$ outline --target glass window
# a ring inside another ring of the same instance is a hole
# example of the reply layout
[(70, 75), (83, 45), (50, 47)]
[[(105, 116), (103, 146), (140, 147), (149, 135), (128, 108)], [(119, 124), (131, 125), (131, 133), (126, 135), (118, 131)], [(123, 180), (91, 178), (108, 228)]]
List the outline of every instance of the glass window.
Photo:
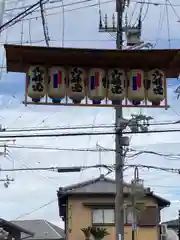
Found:
[(104, 215), (104, 223), (114, 223), (115, 222), (115, 218), (114, 209), (105, 209), (104, 211), (103, 209)]
[(103, 223), (103, 210), (99, 209), (94, 209), (92, 212), (92, 219), (93, 223)]
[(114, 215), (114, 209), (93, 209), (92, 212), (92, 220), (94, 224), (99, 224), (97, 223), (104, 224), (109, 224), (109, 223), (111, 224), (115, 222)]

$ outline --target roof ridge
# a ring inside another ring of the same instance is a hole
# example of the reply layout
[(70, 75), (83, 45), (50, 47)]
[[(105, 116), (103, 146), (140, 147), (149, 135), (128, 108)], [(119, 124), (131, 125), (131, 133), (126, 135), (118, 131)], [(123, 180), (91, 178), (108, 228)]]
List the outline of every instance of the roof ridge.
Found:
[(49, 228), (51, 228), (58, 236), (62, 237), (54, 228), (51, 224), (51, 223), (46, 220), (44, 220), (45, 224), (47, 224)]
[(18, 220), (19, 219), (16, 220), (11, 221), (13, 222), (18, 222), (23, 221), (21, 222), (28, 221), (43, 221), (45, 220), (41, 218), (39, 219), (26, 219), (22, 220), (24, 219)]
[(71, 190), (70, 191), (77, 188), (86, 186), (87, 185), (94, 183), (100, 180), (100, 177), (96, 178), (95, 178), (84, 181), (70, 185), (69, 186), (61, 187), (59, 189), (60, 193), (62, 191), (67, 191)]
[[(105, 177), (102, 173), (99, 177), (91, 179), (77, 183), (67, 186), (64, 187), (60, 187), (58, 192), (65, 191), (69, 191), (73, 190), (77, 188), (83, 187), (88, 185), (91, 184), (95, 183), (99, 181), (105, 181), (113, 183), (115, 183), (115, 179), (111, 178), (109, 178)], [(124, 185), (128, 186), (131, 184), (129, 184), (125, 182), (124, 181)]]

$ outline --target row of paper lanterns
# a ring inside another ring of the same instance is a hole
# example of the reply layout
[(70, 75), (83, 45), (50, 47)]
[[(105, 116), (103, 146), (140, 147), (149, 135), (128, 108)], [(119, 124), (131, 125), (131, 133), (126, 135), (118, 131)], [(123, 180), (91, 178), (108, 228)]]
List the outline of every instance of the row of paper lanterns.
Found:
[[(88, 73), (83, 68), (75, 67), (71, 68), (68, 72), (64, 67), (53, 67), (48, 69), (48, 75), (46, 68), (39, 66), (31, 66), (27, 74), (27, 94), (34, 102), (38, 102), (47, 94), (49, 98), (51, 98), (54, 103), (60, 102), (67, 95), (75, 103), (80, 103), (85, 97), (87, 95), (89, 100), (92, 100), (94, 104), (99, 104), (106, 98), (114, 103), (125, 99), (126, 98), (134, 104), (140, 104), (141, 101), (145, 99), (145, 91), (146, 93), (146, 98), (151, 102), (158, 105), (162, 101), (164, 100), (165, 84), (164, 85), (165, 77), (164, 72), (158, 69), (154, 69), (146, 73), (139, 69), (134, 69), (125, 74), (124, 70), (120, 69), (110, 69), (106, 72), (105, 70), (97, 68), (90, 69)], [(149, 83), (147, 91), (145, 89), (144, 83), (145, 73)], [(155, 91), (159, 86), (162, 90), (161, 92)], [(126, 89), (127, 77), (128, 79), (128, 86), (126, 91)], [(116, 81), (119, 76), (118, 85)], [(84, 83), (88, 81), (88, 86)], [(109, 85), (106, 85), (107, 81)]]

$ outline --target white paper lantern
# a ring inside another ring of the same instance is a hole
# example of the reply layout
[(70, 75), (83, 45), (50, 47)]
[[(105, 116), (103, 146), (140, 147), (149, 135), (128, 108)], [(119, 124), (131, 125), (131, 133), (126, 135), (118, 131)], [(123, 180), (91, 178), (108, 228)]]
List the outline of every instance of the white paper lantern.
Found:
[(163, 101), (165, 98), (165, 76), (164, 72), (159, 69), (155, 69), (148, 72), (148, 81), (147, 86), (148, 84), (147, 95), (147, 99), (154, 105), (160, 105), (161, 101)]
[(106, 95), (106, 74), (104, 70), (103, 69), (95, 68), (94, 69), (90, 69), (88, 79), (88, 97), (91, 101), (92, 99), (93, 104), (100, 104), (103, 99), (105, 99)]
[(27, 96), (31, 98), (33, 102), (38, 102), (45, 96), (46, 92), (46, 86), (48, 79), (47, 75), (46, 70), (44, 67), (40, 66), (31, 66), (28, 71), (27, 78)]
[(124, 70), (120, 69), (112, 69), (108, 70), (108, 75), (107, 79), (108, 83), (108, 99), (112, 101), (113, 104), (119, 104), (119, 102), (123, 100), (125, 96), (125, 84), (126, 78)]
[(140, 104), (143, 99), (144, 101), (145, 96), (144, 79), (144, 72), (142, 70), (134, 69), (129, 72), (128, 73), (128, 100), (132, 102), (134, 105), (138, 105)]
[(71, 100), (72, 98), (73, 103), (78, 104), (82, 103), (81, 102), (85, 97), (85, 87), (86, 73), (84, 69), (78, 67), (74, 67), (69, 70), (69, 74), (68, 89), (68, 95)]
[(66, 70), (64, 68), (60, 67), (53, 67), (48, 70), (49, 75), (48, 91), (48, 95), (52, 100), (52, 102), (56, 103), (60, 103), (63, 98), (65, 97), (66, 93), (66, 85), (67, 77)]

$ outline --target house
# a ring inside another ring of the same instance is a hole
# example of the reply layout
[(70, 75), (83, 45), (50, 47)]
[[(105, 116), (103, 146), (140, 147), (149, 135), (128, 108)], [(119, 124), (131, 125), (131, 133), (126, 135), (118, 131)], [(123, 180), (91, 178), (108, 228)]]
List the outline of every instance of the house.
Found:
[(176, 219), (168, 221), (161, 223), (167, 225), (167, 228), (172, 229), (177, 233), (178, 231), (179, 222), (178, 219)]
[(34, 235), (27, 238), (29, 240), (39, 240), (43, 239), (54, 240), (64, 240), (65, 238), (64, 230), (57, 226), (45, 220), (41, 219), (37, 220), (18, 220), (12, 221), (13, 225), (14, 223), (15, 225), (28, 230), (29, 231), (33, 231)]
[[(115, 239), (115, 230), (114, 217), (115, 213), (114, 208), (116, 185), (115, 181), (101, 175), (100, 177), (84, 182), (63, 188), (59, 188), (58, 195), (59, 213), (65, 224), (66, 240), (82, 240), (85, 238), (80, 228), (85, 228), (89, 226), (96, 226), (106, 228), (110, 234), (104, 238), (107, 240)], [(136, 235), (136, 238), (138, 235), (138, 240), (156, 240), (160, 239), (160, 232), (159, 228), (160, 218), (160, 210), (170, 205), (170, 202), (156, 195), (149, 190), (139, 202), (142, 207), (139, 213)], [(132, 221), (132, 212), (130, 207), (126, 207), (124, 212), (125, 240), (132, 240), (132, 227), (131, 229)], [(125, 206), (130, 206), (130, 197), (131, 185), (124, 183), (124, 190)]]
[(22, 227), (18, 226), (15, 224), (11, 222), (5, 220), (1, 218), (0, 219), (0, 239), (2, 239), (13, 240), (11, 239), (19, 240), (23, 238), (23, 235), (25, 238), (29, 237), (33, 237), (34, 233)]

